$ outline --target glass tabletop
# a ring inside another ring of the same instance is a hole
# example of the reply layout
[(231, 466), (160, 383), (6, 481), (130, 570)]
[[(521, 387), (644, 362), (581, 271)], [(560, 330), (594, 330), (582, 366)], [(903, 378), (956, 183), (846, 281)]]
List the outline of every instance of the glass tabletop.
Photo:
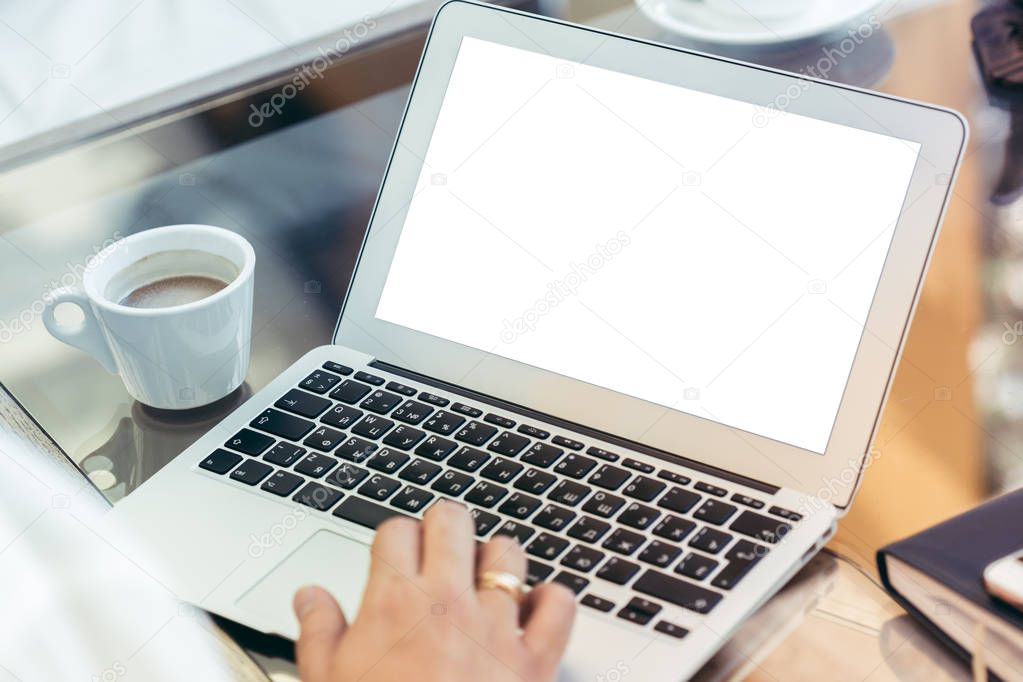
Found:
[[(112, 502), (123, 498), (304, 352), (329, 340), (389, 153), (425, 34), (421, 27), (360, 45), (296, 91), (286, 87), (295, 72), (289, 67), (262, 80), (239, 83), (210, 99), (173, 106), (168, 113), (136, 122), (110, 117), (105, 127), (91, 123), (88, 138), (34, 151), (0, 166), (0, 266), (4, 295), (0, 302), (0, 379)], [(757, 48), (715, 45), (680, 35), (654, 12), (625, 0), (561, 0), (523, 5), (613, 31), (674, 43), (948, 106), (967, 114), (974, 132), (881, 426), (875, 453), (855, 505), (826, 553), (814, 560), (701, 674), (706, 679), (799, 679), (826, 670), (833, 679), (902, 679), (940, 668), (945, 679), (966, 679), (967, 671), (929, 641), (877, 585), (873, 560), (875, 549), (963, 510), (1023, 479), (1017, 421), (1023, 415), (1010, 409), (1023, 333), (1012, 276), (1019, 211), (1012, 209), (1022, 183), (1006, 153), (1018, 145), (1013, 115), (989, 101), (977, 77), (970, 46), (969, 19), (981, 5), (966, 1), (892, 0), (836, 25), (825, 37)], [(51, 288), (78, 283), (90, 256), (113, 240), (151, 227), (179, 223), (207, 223), (235, 230), (253, 243), (257, 256), (251, 366), (245, 385), (217, 404), (186, 412), (160, 412), (131, 401), (120, 381), (87, 356), (49, 337), (41, 322), (42, 303)]]

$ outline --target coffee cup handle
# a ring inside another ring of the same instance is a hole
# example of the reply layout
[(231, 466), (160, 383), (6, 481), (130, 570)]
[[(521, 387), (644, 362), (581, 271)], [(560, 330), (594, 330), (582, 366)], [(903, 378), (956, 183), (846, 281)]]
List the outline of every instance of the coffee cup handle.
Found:
[[(87, 297), (82, 292), (75, 289), (66, 288), (57, 290), (47, 299), (42, 318), (45, 326), (52, 336), (69, 345), (76, 347), (93, 356), (112, 374), (118, 374), (117, 367), (108, 343)], [(82, 323), (75, 327), (63, 326), (55, 319), (55, 308), (64, 302), (78, 307), (84, 316)]]

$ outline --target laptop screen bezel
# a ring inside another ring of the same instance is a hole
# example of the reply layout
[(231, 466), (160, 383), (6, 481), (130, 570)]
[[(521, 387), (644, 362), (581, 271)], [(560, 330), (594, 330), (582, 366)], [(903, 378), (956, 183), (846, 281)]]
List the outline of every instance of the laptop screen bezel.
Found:
[[(776, 486), (795, 489), (844, 509), (849, 504), (870, 455), (869, 450), (952, 185), (966, 137), (966, 123), (956, 112), (717, 57), (566, 24), (558, 21), (463, 0), (452, 0), (439, 10), (429, 37), (335, 333), (334, 342), (372, 355), (380, 361), (620, 437)], [(919, 155), (825, 453), (821, 454), (642, 400), (377, 319), (374, 315), (462, 40), (465, 35), (770, 107), (775, 106), (780, 94), (788, 93), (786, 111), (920, 143)]]

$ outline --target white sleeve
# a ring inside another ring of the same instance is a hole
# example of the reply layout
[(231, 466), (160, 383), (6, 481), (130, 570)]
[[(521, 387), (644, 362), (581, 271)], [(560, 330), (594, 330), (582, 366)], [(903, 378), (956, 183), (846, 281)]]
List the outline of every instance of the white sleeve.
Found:
[(85, 479), (59, 467), (53, 460), (0, 429), (0, 659), (0, 682), (15, 680), (23, 682), (62, 680), (135, 680), (151, 682), (186, 679), (217, 681), (232, 679), (227, 664), (217, 654), (208, 618), (200, 611), (180, 604), (155, 580), (91, 528), (108, 507)]

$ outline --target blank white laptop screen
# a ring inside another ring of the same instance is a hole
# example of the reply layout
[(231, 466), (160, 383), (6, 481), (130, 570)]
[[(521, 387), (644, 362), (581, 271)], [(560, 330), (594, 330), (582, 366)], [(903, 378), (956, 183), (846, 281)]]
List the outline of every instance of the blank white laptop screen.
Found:
[(824, 453), (919, 151), (915, 143), (472, 38), (463, 40), (376, 312), (379, 319), (819, 453)]

